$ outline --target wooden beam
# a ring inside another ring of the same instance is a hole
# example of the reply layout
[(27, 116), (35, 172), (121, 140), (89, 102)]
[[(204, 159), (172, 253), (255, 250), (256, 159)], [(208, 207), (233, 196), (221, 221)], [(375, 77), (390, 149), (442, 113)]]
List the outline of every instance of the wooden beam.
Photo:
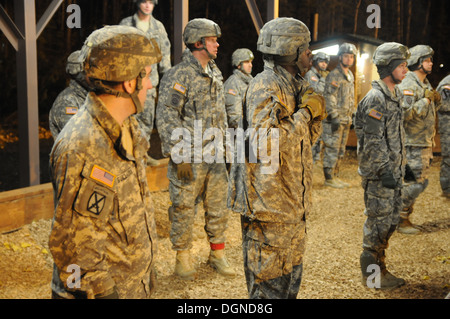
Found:
[(189, 0), (175, 0), (174, 3), (174, 64), (178, 64), (181, 60), (182, 54), (185, 48), (184, 42), (182, 37), (184, 29), (189, 20)]

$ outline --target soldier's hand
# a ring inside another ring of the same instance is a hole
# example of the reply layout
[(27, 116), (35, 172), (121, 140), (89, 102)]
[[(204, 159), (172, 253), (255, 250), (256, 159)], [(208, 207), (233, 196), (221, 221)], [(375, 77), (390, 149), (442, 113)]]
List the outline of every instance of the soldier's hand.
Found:
[(435, 95), (432, 90), (426, 89), (425, 88), (424, 97), (427, 98), (430, 102), (434, 102), (435, 100)]
[(179, 163), (181, 164), (177, 164), (177, 178), (180, 180), (185, 180), (190, 181), (193, 179), (193, 175), (192, 168), (190, 163)]
[(392, 173), (393, 172), (387, 171), (382, 174), (380, 178), (381, 178), (382, 183), (383, 187), (385, 187), (391, 189), (395, 189), (395, 188), (397, 185), (397, 183)]
[(433, 90), (434, 98), (435, 103), (439, 103), (441, 100), (441, 96), (439, 92), (435, 90)]
[(322, 96), (317, 94), (313, 92), (311, 93), (307, 92), (302, 98), (302, 103), (299, 108), (306, 108), (309, 110), (312, 119), (321, 121), (327, 117), (327, 114), (325, 104), (325, 100)]

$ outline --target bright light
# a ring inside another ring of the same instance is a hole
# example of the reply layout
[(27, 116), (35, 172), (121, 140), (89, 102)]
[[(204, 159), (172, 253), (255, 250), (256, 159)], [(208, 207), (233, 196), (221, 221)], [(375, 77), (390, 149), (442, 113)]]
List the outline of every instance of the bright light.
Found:
[(363, 53), (358, 57), (357, 61), (357, 65), (358, 69), (364, 68), (365, 62), (369, 57), (369, 54), (367, 53)]
[(360, 57), (360, 59), (365, 60), (369, 58), (369, 54), (367, 53), (363, 53)]
[(312, 53), (313, 55), (318, 53), (319, 52), (323, 52), (329, 55), (337, 55), (339, 50), (339, 45), (336, 44), (331, 46), (318, 49), (312, 51)]

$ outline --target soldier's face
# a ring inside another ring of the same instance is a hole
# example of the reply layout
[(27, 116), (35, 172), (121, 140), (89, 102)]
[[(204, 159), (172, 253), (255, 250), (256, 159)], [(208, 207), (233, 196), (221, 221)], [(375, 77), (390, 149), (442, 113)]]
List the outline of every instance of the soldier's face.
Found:
[(216, 37), (206, 37), (204, 38), (205, 42), (205, 45), (208, 52), (214, 56), (214, 59), (217, 58), (218, 52), (219, 43), (217, 42), (218, 38)]
[(150, 15), (152, 12), (154, 8), (154, 5), (152, 1), (142, 1), (139, 5), (139, 10), (145, 15)]
[(322, 71), (325, 71), (328, 65), (326, 61), (319, 61), (321, 62), (317, 62), (319, 63), (317, 64)]
[(392, 76), (394, 80), (396, 83), (397, 84), (401, 83), (401, 82), (405, 77), (408, 70), (407, 68), (407, 64), (408, 63), (404, 62), (402, 63), (396, 67), (392, 73)]
[(146, 75), (142, 80), (142, 88), (139, 92), (138, 96), (140, 101), (142, 105), (144, 105), (147, 95), (147, 91), (153, 87), (149, 76), (151, 71), (151, 66), (147, 66), (145, 69), (146, 71)]
[(341, 60), (343, 65), (347, 67), (349, 67), (353, 65), (355, 57), (354, 58), (354, 54), (346, 53), (345, 52), (342, 56)]
[(430, 74), (432, 70), (433, 62), (432, 63), (432, 59), (431, 57), (426, 59), (422, 61), (422, 67), (425, 73)]
[(300, 56), (300, 61), (299, 61), (302, 68), (307, 69), (311, 67), (312, 63), (312, 53), (310, 49), (306, 49), (308, 50), (303, 51), (301, 55)]
[(242, 62), (240, 67), (242, 71), (248, 74), (251, 74), (252, 70), (252, 61), (244, 61), (246, 62)]

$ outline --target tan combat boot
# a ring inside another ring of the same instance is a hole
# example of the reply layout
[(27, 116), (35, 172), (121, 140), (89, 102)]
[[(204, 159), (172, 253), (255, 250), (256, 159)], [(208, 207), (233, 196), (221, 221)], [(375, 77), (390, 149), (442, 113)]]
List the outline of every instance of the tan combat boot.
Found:
[(383, 251), (379, 257), (379, 264), (381, 269), (380, 288), (378, 289), (385, 290), (389, 290), (397, 288), (404, 285), (405, 284), (405, 280), (401, 278), (399, 278), (393, 275), (386, 269), (385, 258), (385, 252)]
[(333, 174), (334, 175), (331, 168), (323, 168), (325, 180), (324, 185), (327, 186), (335, 188), (344, 188), (344, 186), (340, 183), (338, 182), (336, 178), (333, 178)]
[(412, 207), (408, 207), (410, 208), (404, 208), (402, 212), (400, 214), (400, 219), (399, 223), (397, 227), (398, 232), (402, 233), (403, 234), (410, 234), (414, 235), (420, 233), (420, 230), (414, 227), (412, 223), (410, 222), (409, 217), (409, 216), (412, 212)]
[(185, 280), (194, 280), (196, 276), (196, 271), (191, 261), (190, 251), (188, 250), (184, 250), (180, 251), (177, 251), (176, 259), (175, 272), (176, 275)]
[(226, 257), (225, 256), (224, 249), (219, 249), (221, 250), (212, 250), (210, 251), (209, 262), (212, 267), (213, 268), (220, 274), (227, 277), (234, 277), (236, 274), (234, 270), (230, 265)]

